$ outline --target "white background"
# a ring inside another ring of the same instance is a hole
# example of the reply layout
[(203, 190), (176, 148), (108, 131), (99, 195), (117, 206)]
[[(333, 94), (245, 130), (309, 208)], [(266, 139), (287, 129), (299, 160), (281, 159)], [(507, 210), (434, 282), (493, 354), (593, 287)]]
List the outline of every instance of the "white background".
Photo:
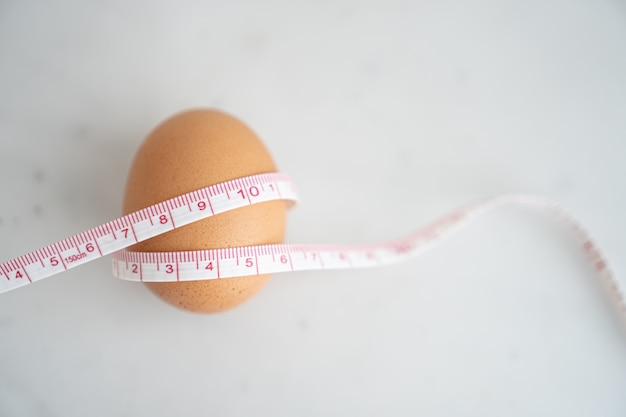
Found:
[[(606, 251), (621, 282), (626, 284), (626, 3), (622, 0), (418, 1), (286, 1), (110, 2), (1, 0), (0, 6), (0, 256), (4, 261), (117, 217), (131, 157), (149, 130), (169, 115), (192, 106), (218, 107), (242, 119), (262, 137), (282, 171), (293, 175), (303, 200), (288, 218), (290, 242), (374, 242), (400, 236), (469, 201), (502, 193), (527, 191), (556, 199), (580, 217)], [(437, 416), (624, 416), (626, 412), (626, 332), (566, 227), (541, 213), (505, 207), (472, 223), (440, 247), (405, 264), (378, 269), (277, 275), (257, 297), (228, 313), (204, 316), (180, 312), (160, 301), (140, 285), (112, 279), (107, 258), (0, 297), (0, 416), (412, 415)]]

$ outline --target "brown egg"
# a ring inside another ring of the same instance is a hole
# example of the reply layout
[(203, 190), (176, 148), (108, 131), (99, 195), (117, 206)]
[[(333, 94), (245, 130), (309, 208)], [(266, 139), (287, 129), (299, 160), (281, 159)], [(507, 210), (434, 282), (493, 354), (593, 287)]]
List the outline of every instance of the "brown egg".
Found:
[[(123, 209), (124, 215), (148, 206), (210, 185), (245, 176), (276, 171), (272, 158), (257, 136), (243, 123), (224, 113), (212, 110), (194, 110), (181, 113), (165, 121), (149, 134), (137, 152), (130, 169), (125, 190)], [(271, 201), (245, 207), (202, 220), (136, 244), (129, 250), (145, 252), (179, 251), (208, 249), (282, 242), (284, 238), (286, 203), (282, 201)], [(260, 290), (271, 276), (261, 275), (217, 280), (159, 283), (145, 283), (157, 296), (176, 307), (195, 312), (219, 312), (235, 306), (247, 300)]]

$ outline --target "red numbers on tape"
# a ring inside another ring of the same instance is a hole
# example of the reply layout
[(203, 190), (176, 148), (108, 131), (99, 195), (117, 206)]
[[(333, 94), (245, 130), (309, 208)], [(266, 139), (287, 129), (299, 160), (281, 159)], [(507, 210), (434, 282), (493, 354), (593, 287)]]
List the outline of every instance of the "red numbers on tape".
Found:
[(259, 188), (255, 186), (250, 186), (245, 192), (244, 189), (239, 189), (237, 192), (241, 197), (245, 199), (249, 196), (254, 197), (258, 197), (260, 193)]
[(505, 204), (529, 206), (554, 215), (567, 223), (581, 242), (581, 247), (600, 276), (604, 279), (626, 323), (626, 305), (622, 289), (608, 266), (608, 261), (579, 222), (561, 207), (540, 197), (527, 195), (509, 195), (497, 197), (466, 206), (443, 217), (411, 235), (388, 243), (376, 245), (295, 245), (281, 244), (187, 252), (147, 253), (128, 252), (125, 248), (178, 227), (221, 213), (247, 205), (274, 200), (297, 200), (291, 180), (283, 174), (272, 173), (252, 176), (229, 181), (186, 194), (149, 207), (7, 262), (0, 264), (0, 292), (8, 291), (61, 272), (65, 270), (113, 252), (113, 274), (119, 278), (136, 281), (176, 281), (214, 279), (289, 271), (368, 267), (402, 261), (435, 245), (463, 223), (486, 211)]
[[(136, 243), (166, 232), (175, 228), (215, 215), (213, 204), (218, 204), (222, 213), (255, 202), (284, 199), (295, 200), (296, 195), (288, 175), (277, 173), (268, 173), (237, 179), (201, 189), (146, 208), (20, 257), (0, 264), (0, 292), (8, 291), (38, 280), (54, 275), (81, 264), (124, 249)], [(131, 275), (143, 278), (143, 266), (134, 262), (129, 268)], [(177, 265), (168, 263), (165, 267), (165, 274), (178, 275)], [(245, 201), (230, 198), (230, 193), (241, 191)], [(282, 194), (275, 192), (282, 189)]]

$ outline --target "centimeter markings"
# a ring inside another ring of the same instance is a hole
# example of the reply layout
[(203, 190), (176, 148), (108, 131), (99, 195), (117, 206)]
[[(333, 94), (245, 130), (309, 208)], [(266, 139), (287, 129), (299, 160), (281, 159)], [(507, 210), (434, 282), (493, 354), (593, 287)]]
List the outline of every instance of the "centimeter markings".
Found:
[(7, 262), (0, 264), (0, 293), (11, 290), (53, 275), (113, 252), (113, 275), (124, 280), (159, 282), (186, 281), (228, 278), (290, 271), (370, 267), (403, 261), (434, 246), (468, 221), (485, 212), (503, 205), (522, 205), (550, 213), (565, 222), (574, 233), (590, 263), (602, 280), (617, 308), (621, 318), (626, 325), (626, 302), (624, 294), (608, 265), (608, 261), (590, 235), (575, 217), (558, 204), (538, 196), (519, 194), (506, 195), (492, 198), (460, 208), (406, 237), (382, 244), (364, 245), (332, 245), (276, 244), (181, 252), (132, 252), (124, 249), (136, 243), (196, 221), (237, 208), (266, 201), (279, 200), (295, 201), (297, 197), (291, 179), (284, 174), (270, 173), (240, 178), (194, 191), (138, 211)]
[(276, 244), (196, 251), (160, 253), (120, 251), (113, 254), (113, 272), (116, 277), (127, 280), (160, 282), (216, 279), (293, 271), (372, 267), (399, 262), (416, 255), (434, 246), (472, 219), (488, 211), (504, 205), (522, 205), (552, 214), (567, 224), (574, 234), (588, 260), (602, 281), (622, 320), (626, 325), (626, 300), (623, 292), (609, 267), (607, 259), (588, 232), (574, 216), (558, 204), (538, 196), (522, 194), (511, 194), (492, 198), (460, 208), (406, 237), (382, 244), (366, 245), (323, 245), (301, 244)]
[(190, 223), (233, 209), (266, 201), (279, 200), (288, 200), (295, 201), (297, 197), (291, 181), (287, 175), (278, 173), (270, 173), (250, 176), (229, 181), (188, 193), (143, 209), (14, 259), (0, 264), (0, 293), (5, 292), (54, 275), (74, 267), (124, 249), (134, 244)]

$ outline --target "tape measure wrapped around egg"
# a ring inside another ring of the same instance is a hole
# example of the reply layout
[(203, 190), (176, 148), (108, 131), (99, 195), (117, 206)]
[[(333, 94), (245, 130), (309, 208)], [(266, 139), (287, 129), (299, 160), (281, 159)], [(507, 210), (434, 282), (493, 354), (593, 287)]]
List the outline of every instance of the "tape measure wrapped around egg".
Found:
[[(136, 153), (128, 175), (122, 211), (127, 214), (180, 195), (208, 186), (250, 175), (272, 172), (276, 172), (276, 167), (269, 153), (255, 133), (240, 121), (224, 113), (210, 110), (194, 110), (179, 114), (165, 121), (149, 134)], [(130, 250), (140, 252), (191, 251), (283, 242), (287, 204), (283, 201), (269, 201), (244, 207), (190, 224), (134, 245)], [(209, 280), (178, 282), (150, 282), (146, 284), (153, 293), (174, 306), (194, 312), (216, 312), (225, 310), (240, 304), (256, 294), (270, 278), (269, 274), (220, 280)]]
[(278, 173), (268, 152), (254, 133), (237, 119), (217, 111), (196, 110), (182, 113), (164, 122), (149, 135), (140, 147), (131, 166), (124, 198), (124, 216), (0, 264), (0, 293), (20, 288), (109, 254), (113, 255), (113, 275), (122, 279), (145, 282), (154, 293), (172, 305), (194, 312), (217, 312), (236, 306), (254, 295), (267, 281), (270, 273), (311, 270), (366, 268), (403, 261), (436, 245), (463, 224), (483, 213), (503, 205), (521, 205), (549, 213), (567, 223), (615, 303), (621, 318), (626, 322), (626, 295), (609, 267), (607, 258), (580, 222), (559, 204), (539, 196), (519, 194), (497, 196), (466, 205), (403, 237), (383, 243), (346, 245), (324, 244), (283, 244), (287, 204), (298, 199), (289, 176)]

